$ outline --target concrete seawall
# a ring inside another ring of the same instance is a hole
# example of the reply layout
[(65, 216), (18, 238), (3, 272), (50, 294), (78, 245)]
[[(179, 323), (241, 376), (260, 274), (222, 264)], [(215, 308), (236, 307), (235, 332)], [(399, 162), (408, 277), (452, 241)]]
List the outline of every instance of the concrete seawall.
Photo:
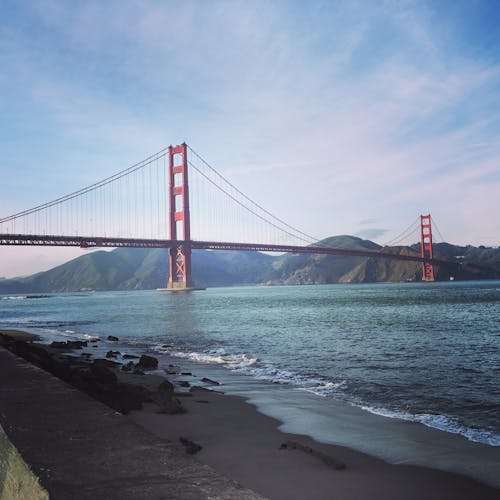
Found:
[[(176, 444), (154, 436), (116, 411), (93, 399), (51, 375), (0, 347), (0, 424), (6, 432), (0, 435), (3, 462), (0, 471), (0, 491), (22, 484), (34, 488), (37, 484), (36, 477), (31, 476), (32, 482), (28, 481), (27, 464), (53, 499), (94, 500), (101, 497), (109, 500), (184, 499), (214, 498), (227, 499), (256, 499), (260, 497), (197, 461)], [(43, 499), (47, 496), (24, 495), (18, 498)], [(0, 499), (13, 500), (17, 498), (6, 494)], [(20, 451), (18, 455), (12, 444)]]

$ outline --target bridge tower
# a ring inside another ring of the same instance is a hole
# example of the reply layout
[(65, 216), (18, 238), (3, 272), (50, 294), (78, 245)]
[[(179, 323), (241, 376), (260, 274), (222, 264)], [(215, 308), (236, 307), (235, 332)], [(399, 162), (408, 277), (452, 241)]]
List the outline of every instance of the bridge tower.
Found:
[[(421, 254), (422, 258), (432, 260), (433, 256), (432, 230), (431, 225), (431, 215), (420, 215), (421, 249)], [(425, 260), (422, 264), (422, 281), (434, 281), (434, 267), (432, 263)]]
[(169, 147), (168, 184), (168, 195), (170, 239), (179, 242), (170, 248), (169, 253), (170, 274), (167, 289), (173, 291), (183, 291), (194, 289), (194, 282), (192, 278), (190, 235), (189, 185), (188, 180), (187, 146), (183, 144)]

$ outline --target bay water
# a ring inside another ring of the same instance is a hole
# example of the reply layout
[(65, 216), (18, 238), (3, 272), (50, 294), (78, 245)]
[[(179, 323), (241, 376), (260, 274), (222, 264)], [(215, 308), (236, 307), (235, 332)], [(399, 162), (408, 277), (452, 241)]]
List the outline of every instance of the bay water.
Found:
[[(311, 435), (322, 441), (346, 445), (381, 457), (392, 462), (428, 465), (468, 474), (500, 487), (500, 281), (479, 282), (417, 283), (264, 287), (217, 288), (187, 293), (144, 291), (63, 293), (59, 294), (0, 296), (0, 328), (23, 329), (40, 335), (44, 342), (65, 339), (103, 338), (91, 352), (102, 356), (109, 348), (129, 353), (149, 352), (160, 359), (160, 371), (174, 360), (197, 376), (213, 378), (220, 382), (218, 390), (246, 397), (262, 411), (282, 420), (284, 430)], [(105, 341), (109, 334), (121, 339), (118, 344)]]

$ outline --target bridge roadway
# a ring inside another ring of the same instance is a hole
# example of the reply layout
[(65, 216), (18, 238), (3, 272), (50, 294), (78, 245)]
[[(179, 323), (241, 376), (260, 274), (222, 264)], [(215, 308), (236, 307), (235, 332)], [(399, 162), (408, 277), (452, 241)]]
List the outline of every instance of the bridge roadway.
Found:
[(285, 253), (300, 253), (351, 256), (393, 259), (417, 262), (427, 262), (435, 264), (460, 264), (455, 261), (440, 259), (425, 259), (420, 256), (395, 254), (384, 250), (370, 250), (348, 249), (312, 245), (306, 246), (281, 245), (254, 243), (216, 242), (209, 241), (154, 239), (139, 239), (107, 237), (66, 236), (44, 235), (0, 234), (0, 245), (43, 246), (75, 246), (83, 248), (94, 248), (98, 247), (111, 248), (125, 247), (132, 248), (170, 248), (178, 246), (189, 246), (193, 249), (226, 250), (255, 251)]

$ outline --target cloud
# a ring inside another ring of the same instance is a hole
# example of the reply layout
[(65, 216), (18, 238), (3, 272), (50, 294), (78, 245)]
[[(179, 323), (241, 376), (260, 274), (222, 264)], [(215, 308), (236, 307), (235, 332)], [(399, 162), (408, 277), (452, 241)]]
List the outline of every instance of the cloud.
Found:
[(355, 235), (356, 236), (367, 239), (372, 240), (376, 239), (382, 236), (388, 232), (388, 229), (378, 228), (368, 228), (357, 232)]
[(500, 222), (492, 218), (499, 189), (497, 173), (500, 154), (500, 69), (498, 62), (470, 56), (459, 48), (475, 40), (455, 40), (454, 19), (436, 21), (430, 4), (408, 2), (369, 4), (365, 2), (315, 3), (306, 11), (292, 2), (85, 2), (74, 5), (43, 1), (22, 5), (20, 15), (33, 30), (11, 29), (3, 66), (8, 77), (0, 80), (14, 119), (9, 122), (23, 148), (0, 137), (11, 163), (0, 166), (4, 185), (13, 186), (20, 182), (16, 172), (33, 166), (15, 193), (2, 194), (2, 211), (53, 198), (120, 170), (168, 144), (187, 141), (245, 193), (283, 219), (314, 235), (352, 234), (359, 225), (377, 224), (356, 233), (366, 238), (394, 237), (421, 213), (433, 212), (450, 241), (474, 243), (480, 234), (500, 234)]

